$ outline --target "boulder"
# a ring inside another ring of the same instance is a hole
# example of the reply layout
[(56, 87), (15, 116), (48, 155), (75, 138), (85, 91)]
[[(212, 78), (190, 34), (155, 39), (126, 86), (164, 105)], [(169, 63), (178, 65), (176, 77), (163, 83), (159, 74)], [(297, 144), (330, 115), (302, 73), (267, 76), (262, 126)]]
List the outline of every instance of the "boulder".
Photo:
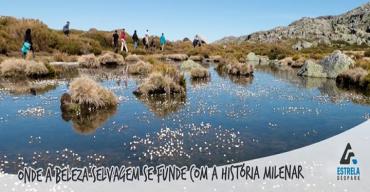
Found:
[(293, 44), (292, 48), (297, 51), (301, 51), (299, 50), (310, 48), (314, 46), (314, 44), (306, 41), (298, 41), (294, 46)]
[(321, 60), (320, 63), (323, 67), (324, 68), (324, 72), (327, 73), (327, 77), (330, 78), (337, 78), (338, 75), (349, 69), (349, 68), (354, 66), (355, 62), (348, 56), (342, 53), (342, 52), (338, 50), (336, 51), (335, 51), (330, 55)]
[(270, 65), (270, 61), (268, 57), (266, 56), (260, 56), (259, 59), (259, 65), (262, 66), (266, 66)]
[(311, 60), (306, 61), (302, 68), (299, 70), (298, 75), (306, 76), (311, 77), (320, 77), (331, 78), (335, 79), (340, 74), (350, 69), (350, 67), (354, 66), (355, 62), (348, 56), (344, 54), (340, 51), (334, 51), (332, 54), (326, 57), (317, 64), (315, 63)]
[(255, 66), (260, 64), (260, 58), (254, 53), (252, 52), (248, 54), (246, 58), (246, 63), (250, 64)]
[(320, 65), (315, 62), (316, 61), (310, 60), (306, 60), (304, 64), (300, 70), (299, 69), (298, 74), (299, 76), (314, 77), (319, 77), (326, 78), (327, 76), (327, 74), (323, 72), (324, 70), (323, 66)]

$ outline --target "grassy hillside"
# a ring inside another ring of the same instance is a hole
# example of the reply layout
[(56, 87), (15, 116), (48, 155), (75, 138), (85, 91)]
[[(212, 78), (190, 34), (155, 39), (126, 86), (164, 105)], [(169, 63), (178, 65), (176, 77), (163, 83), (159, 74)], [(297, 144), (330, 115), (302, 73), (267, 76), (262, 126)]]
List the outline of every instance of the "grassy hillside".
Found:
[(70, 37), (64, 36), (62, 32), (50, 29), (47, 25), (38, 20), (28, 19), (18, 19), (11, 17), (0, 17), (0, 54), (6, 54), (12, 52), (19, 51), (21, 47), (26, 29), (31, 27), (32, 31), (32, 35), (35, 52), (45, 52), (52, 53), (58, 51), (67, 53), (73, 55), (79, 55), (89, 53), (100, 54), (105, 49), (109, 49), (111, 44), (111, 33), (94, 30), (91, 30), (87, 32), (72, 30)]

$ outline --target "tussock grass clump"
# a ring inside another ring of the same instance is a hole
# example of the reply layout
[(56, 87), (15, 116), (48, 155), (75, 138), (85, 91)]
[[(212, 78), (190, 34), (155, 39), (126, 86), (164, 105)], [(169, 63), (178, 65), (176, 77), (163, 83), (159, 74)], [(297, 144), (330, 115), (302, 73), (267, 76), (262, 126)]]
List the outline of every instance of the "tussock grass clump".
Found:
[(129, 65), (128, 68), (128, 73), (134, 75), (144, 75), (148, 74), (152, 71), (153, 67), (152, 65), (146, 62), (142, 61), (138, 61), (137, 63)]
[(336, 80), (339, 85), (345, 87), (353, 87), (366, 88), (368, 83), (368, 82), (365, 81), (366, 78), (369, 74), (369, 72), (361, 68), (353, 68), (355, 69), (350, 69), (338, 75), (337, 79)]
[(196, 79), (203, 79), (208, 78), (210, 77), (210, 73), (209, 72), (206, 68), (202, 67), (199, 67), (191, 69), (190, 73), (191, 77), (193, 80)]
[(185, 70), (188, 71), (194, 68), (198, 68), (202, 67), (201, 65), (192, 60), (188, 60), (183, 62), (182, 61), (180, 68), (181, 70)]
[(49, 75), (49, 70), (46, 66), (46, 65), (40, 62), (33, 61), (21, 59), (7, 59), (2, 62), (0, 66), (1, 70), (1, 75), (5, 77), (20, 77), (24, 76), (35, 77), (35, 78)]
[(125, 61), (129, 64), (140, 62), (141, 60), (138, 56), (134, 54), (135, 55), (128, 55), (125, 59)]
[(25, 73), (27, 76), (39, 77), (37, 76), (45, 76), (49, 74), (49, 70), (48, 69), (43, 63), (34, 61), (29, 61), (29, 62), (30, 63), (26, 64)]
[(163, 62), (162, 59), (163, 59), (161, 55), (155, 55), (153, 56), (147, 56), (143, 58), (146, 61), (151, 64), (152, 64), (153, 68), (152, 72), (157, 72), (162, 74), (176, 79), (180, 77), (181, 75), (178, 69), (174, 65)]
[(177, 94), (181, 95), (185, 95), (185, 88), (180, 82), (180, 80), (176, 81), (176, 80), (168, 76), (163, 75), (162, 73), (154, 72), (146, 79), (144, 81), (134, 93), (135, 95), (140, 96), (159, 95), (164, 94), (169, 95), (173, 95)]
[(1, 70), (1, 75), (5, 77), (16, 77), (21, 75), (24, 74), (25, 69), (27, 60), (22, 59), (7, 59), (3, 61), (0, 66)]
[(254, 72), (253, 65), (245, 63), (240, 63), (235, 57), (231, 56), (227, 56), (218, 64), (216, 70), (226, 72), (231, 75), (242, 76), (251, 76), (253, 73)]
[(203, 61), (204, 57), (200, 55), (193, 55), (189, 57), (190, 60), (197, 61)]
[(94, 54), (90, 54), (86, 55), (83, 55), (78, 58), (78, 62), (81, 67), (88, 68), (96, 68), (100, 67), (100, 63)]
[(124, 57), (122, 55), (111, 52), (107, 52), (102, 55), (98, 57), (98, 61), (103, 65), (124, 65), (125, 63)]
[(58, 62), (75, 62), (77, 61), (77, 57), (75, 56), (71, 56), (66, 53), (58, 52), (57, 52), (53, 54), (53, 61)]
[(118, 100), (114, 93), (108, 90), (101, 86), (93, 80), (87, 77), (81, 77), (76, 79), (70, 84), (70, 86), (69, 91), (71, 96), (72, 102), (78, 104), (78, 105), (94, 109), (100, 109), (112, 107), (117, 105), (118, 104)]
[(166, 58), (176, 61), (183, 61), (188, 59), (189, 58), (187, 54), (171, 54), (166, 56), (168, 57)]
[(253, 74), (253, 65), (248, 64), (244, 63), (231, 63), (233, 64), (228, 64), (226, 68), (227, 68), (228, 73), (232, 75), (243, 76), (249, 76)]

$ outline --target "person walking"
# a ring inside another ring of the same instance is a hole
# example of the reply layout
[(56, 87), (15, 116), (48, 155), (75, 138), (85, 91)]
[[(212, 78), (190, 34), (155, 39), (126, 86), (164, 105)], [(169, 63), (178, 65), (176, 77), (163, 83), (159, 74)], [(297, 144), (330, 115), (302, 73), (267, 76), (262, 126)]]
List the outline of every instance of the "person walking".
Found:
[(149, 42), (150, 44), (149, 37), (149, 32), (150, 31), (146, 30), (145, 37), (143, 38), (143, 42), (145, 49), (149, 49)]
[(164, 35), (164, 34), (163, 32), (160, 38), (160, 41), (161, 51), (164, 51), (164, 47), (166, 43), (166, 39)]
[(124, 48), (126, 53), (128, 52), (128, 50), (126, 40), (126, 34), (125, 29), (123, 29), (120, 35), (121, 45), (121, 51), (122, 53)]
[(137, 32), (135, 29), (133, 36), (132, 37), (134, 45), (134, 49), (137, 49), (139, 44), (140, 39), (139, 38), (137, 34)]
[(32, 39), (31, 29), (29, 28), (28, 28), (25, 33), (23, 46), (22, 47), (22, 52), (23, 58), (27, 58), (26, 57), (29, 51), (32, 51), (33, 58), (35, 57), (33, 44)]
[(63, 31), (63, 32), (68, 38), (70, 33), (69, 25), (70, 27), (70, 23), (68, 20), (65, 26), (64, 24)]
[(114, 49), (115, 52), (119, 51), (118, 50), (119, 37), (118, 32), (116, 29), (114, 33), (112, 36), (112, 42)]
[(199, 35), (196, 35), (193, 42), (193, 46), (194, 48), (198, 46), (199, 46), (200, 48), (202, 43), (200, 38)]

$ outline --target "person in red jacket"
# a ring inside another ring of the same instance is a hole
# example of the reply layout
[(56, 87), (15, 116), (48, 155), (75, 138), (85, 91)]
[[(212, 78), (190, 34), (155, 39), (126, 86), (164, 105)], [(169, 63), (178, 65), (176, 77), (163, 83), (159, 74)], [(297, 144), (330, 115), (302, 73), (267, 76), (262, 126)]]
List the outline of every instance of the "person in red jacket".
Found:
[(127, 39), (125, 29), (123, 29), (120, 35), (121, 43), (121, 51), (122, 53), (124, 48), (126, 53), (127, 52), (128, 52), (127, 44), (126, 41), (126, 37)]

